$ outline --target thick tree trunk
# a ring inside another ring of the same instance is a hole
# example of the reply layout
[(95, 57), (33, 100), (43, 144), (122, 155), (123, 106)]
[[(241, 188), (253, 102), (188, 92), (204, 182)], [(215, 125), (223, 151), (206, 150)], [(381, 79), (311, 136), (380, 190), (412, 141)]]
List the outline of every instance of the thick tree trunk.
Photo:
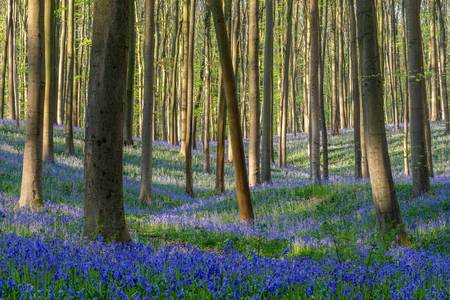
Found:
[(45, 86), (43, 128), (43, 148), (42, 153), (44, 161), (53, 161), (54, 156), (53, 143), (53, 132), (54, 110), (53, 110), (55, 101), (54, 68), (54, 57), (53, 48), (54, 33), (53, 0), (45, 0), (44, 26), (45, 34), (44, 32), (45, 54)]
[(84, 210), (84, 235), (91, 239), (95, 239), (100, 234), (104, 239), (122, 242), (131, 240), (125, 222), (125, 216), (123, 204), (123, 169), (122, 165), (123, 147), (123, 101), (126, 91), (126, 77), (129, 37), (128, 21), (129, 15), (129, 1), (117, 0), (97, 0), (94, 4), (94, 17), (92, 41), (91, 73), (89, 85), (89, 98), (87, 110), (87, 121), (85, 147), (85, 187)]
[(43, 46), (44, 22), (44, 6), (41, 0), (28, 0), (27, 21), (28, 45), (28, 89), (27, 120), (26, 137), (23, 161), (23, 167), (21, 189), (20, 197), (18, 205), (20, 208), (35, 209), (43, 206), (43, 199), (41, 179), (42, 171), (42, 132), (43, 110), (44, 88), (43, 64), (44, 52)]
[(270, 183), (271, 181), (271, 153), (272, 131), (272, 110), (273, 88), (273, 0), (265, 0), (266, 16), (265, 47), (264, 45), (264, 91), (262, 115), (262, 127), (261, 150), (261, 182)]
[(225, 95), (227, 101), (227, 105), (229, 109), (231, 141), (233, 154), (233, 161), (235, 169), (236, 183), (236, 188), (237, 200), (240, 212), (240, 220), (244, 222), (251, 222), (254, 218), (247, 173), (246, 169), (244, 151), (237, 98), (236, 95), (236, 85), (234, 73), (232, 65), (230, 45), (228, 38), (225, 22), (224, 14), (219, 0), (208, 0), (209, 5), (213, 16), (215, 27), (216, 35), (220, 57), (221, 67), (223, 74), (223, 79)]
[[(359, 47), (362, 70), (362, 85), (365, 131), (368, 161), (373, 200), (375, 206), (378, 222), (383, 232), (402, 226), (402, 222), (399, 205), (396, 198), (392, 176), (386, 136), (384, 119), (382, 78), (381, 76), (377, 38), (377, 25), (375, 7), (373, 0), (357, 0), (358, 22), (358, 32), (360, 36), (360, 43)], [(402, 230), (401, 238), (405, 238), (405, 234)]]
[(155, 27), (154, 14), (155, 10), (154, 4), (154, 0), (145, 0), (145, 17), (144, 40), (144, 97), (142, 139), (141, 172), (140, 193), (139, 198), (140, 202), (150, 205), (152, 201), (152, 138), (153, 116), (154, 88), (154, 57), (155, 39), (154, 35)]
[(260, 126), (259, 122), (260, 118), (259, 91), (259, 37), (258, 14), (258, 0), (249, 0), (248, 5), (248, 22), (249, 26), (248, 33), (248, 66), (249, 88), (249, 108), (251, 112), (250, 117), (250, 130), (249, 153), (249, 182), (250, 186), (256, 186), (260, 181), (260, 130)]
[(405, 5), (406, 20), (408, 47), (408, 68), (410, 104), (411, 128), (411, 163), (413, 182), (413, 191), (417, 195), (430, 191), (430, 186), (429, 173), (427, 163), (427, 157), (425, 125), (426, 120), (425, 113), (425, 107), (426, 103), (424, 98), (425, 92), (425, 80), (423, 76), (424, 72), (423, 61), (421, 29), (420, 24), (420, 6), (419, 1), (407, 1)]

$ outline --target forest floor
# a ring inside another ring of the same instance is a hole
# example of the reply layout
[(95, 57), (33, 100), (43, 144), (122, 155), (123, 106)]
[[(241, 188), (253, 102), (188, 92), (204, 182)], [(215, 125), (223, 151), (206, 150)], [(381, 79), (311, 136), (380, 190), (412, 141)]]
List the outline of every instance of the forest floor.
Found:
[(306, 134), (288, 135), (288, 168), (272, 166), (273, 184), (259, 186), (251, 192), (256, 219), (252, 226), (239, 223), (234, 191), (234, 175), (232, 163), (226, 163), (226, 194), (215, 194), (215, 144), (211, 150), (211, 175), (203, 171), (203, 156), (200, 150), (193, 151), (194, 199), (184, 194), (184, 159), (178, 154), (178, 148), (163, 142), (154, 142), (153, 203), (149, 208), (137, 202), (139, 187), (140, 142), (124, 150), (124, 194), (127, 220), (134, 242), (127, 245), (112, 245), (101, 242), (86, 242), (82, 238), (83, 164), (83, 130), (75, 130), (75, 156), (64, 154), (64, 128), (56, 128), (55, 162), (44, 164), (44, 208), (37, 212), (18, 211), (14, 209), (19, 197), (24, 141), (24, 126), (18, 128), (10, 121), (0, 120), (0, 299), (104, 298), (125, 299), (206, 299), (271, 299), (336, 298), (449, 299), (450, 293), (450, 136), (444, 134), (444, 127), (441, 123), (432, 124), (434, 170), (436, 175), (432, 180), (432, 193), (416, 198), (412, 197), (411, 178), (403, 176), (403, 135), (401, 130), (387, 129), (390, 155), (396, 190), (402, 214), (411, 243), (410, 247), (399, 247), (391, 244), (377, 234), (377, 229), (368, 180), (353, 180), (353, 136), (351, 130), (343, 130), (340, 136), (330, 136), (330, 181), (317, 187), (309, 182), (309, 165)]

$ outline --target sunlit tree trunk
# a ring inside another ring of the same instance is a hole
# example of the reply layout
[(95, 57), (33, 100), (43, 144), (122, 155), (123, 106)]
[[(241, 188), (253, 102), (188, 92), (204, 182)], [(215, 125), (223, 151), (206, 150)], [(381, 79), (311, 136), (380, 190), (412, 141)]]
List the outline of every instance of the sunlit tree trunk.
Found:
[(273, 88), (273, 0), (265, 0), (266, 16), (265, 47), (264, 45), (264, 91), (262, 115), (262, 126), (261, 149), (261, 181), (267, 183), (271, 183), (271, 152), (272, 130), (272, 110)]
[(0, 75), (0, 117), (2, 120), (5, 116), (5, 92), (6, 80), (7, 60), (8, 56), (9, 30), (9, 25), (8, 18), (6, 18), (5, 27), (5, 39), (4, 46), (2, 54), (1, 68)]
[(65, 82), (66, 66), (65, 62), (66, 50), (66, 15), (67, 15), (65, 6), (66, 0), (62, 0), (62, 5), (61, 3), (62, 8), (61, 19), (61, 27), (59, 47), (58, 77), (57, 98), (57, 124), (60, 125), (64, 123), (65, 107), (64, 88)]
[(155, 26), (154, 15), (155, 11), (154, 6), (154, 0), (145, 0), (145, 17), (144, 40), (144, 97), (142, 139), (141, 172), (140, 193), (139, 198), (140, 202), (150, 205), (152, 201), (152, 138), (153, 116), (154, 88), (154, 57), (155, 39), (154, 34)]
[(54, 33), (53, 0), (45, 0), (44, 26), (45, 34), (44, 32), (45, 54), (45, 96), (44, 101), (43, 134), (43, 161), (53, 161), (53, 129), (54, 113), (53, 109), (55, 100), (54, 83), (55, 76), (54, 75), (54, 60), (53, 45)]
[(259, 81), (259, 37), (258, 14), (258, 0), (249, 0), (248, 5), (248, 20), (249, 24), (248, 33), (248, 66), (249, 88), (249, 108), (251, 112), (250, 117), (250, 130), (249, 153), (249, 182), (250, 186), (254, 186), (258, 184), (260, 180), (260, 170), (259, 166), (260, 160), (260, 129), (259, 120), (260, 116)]
[(204, 171), (209, 174), (211, 172), (210, 167), (210, 125), (209, 118), (211, 106), (211, 68), (210, 63), (211, 57), (210, 50), (211, 46), (210, 37), (210, 14), (209, 10), (205, 12), (204, 22), (205, 28), (205, 45), (204, 50), (205, 60), (205, 87), (204, 104), (203, 127), (203, 150), (205, 158), (204, 161)]
[(19, 119), (17, 118), (16, 95), (16, 87), (15, 72), (16, 65), (14, 57), (15, 57), (15, 45), (16, 47), (15, 38), (15, 29), (14, 4), (14, 0), (9, 0), (8, 5), (8, 19), (9, 25), (8, 34), (9, 32), (8, 41), (8, 97), (9, 101), (8, 112), (8, 118), (12, 120)]
[[(362, 88), (365, 130), (368, 163), (372, 190), (372, 196), (376, 211), (378, 222), (383, 232), (402, 226), (402, 222), (399, 205), (395, 193), (391, 169), (386, 136), (384, 118), (382, 77), (380, 69), (379, 52), (377, 40), (377, 25), (375, 7), (373, 0), (359, 0), (356, 2), (358, 15), (358, 21), (359, 47), (362, 70), (361, 76), (362, 80)], [(402, 229), (400, 238), (405, 238), (405, 234)]]
[(44, 54), (43, 42), (44, 30), (44, 4), (38, 0), (28, 0), (27, 19), (28, 45), (28, 92), (27, 117), (26, 138), (23, 159), (22, 179), (20, 197), (18, 205), (20, 208), (35, 209), (43, 206), (42, 179), (42, 126), (43, 116), (44, 82), (43, 62)]
[(235, 169), (236, 185), (236, 190), (237, 200), (240, 212), (240, 220), (244, 222), (251, 222), (254, 218), (247, 173), (246, 169), (244, 151), (237, 98), (236, 95), (236, 85), (231, 56), (230, 44), (228, 38), (225, 22), (224, 13), (221, 4), (219, 0), (208, 0), (209, 6), (212, 12), (215, 28), (217, 41), (220, 57), (221, 67), (223, 74), (223, 79), (225, 95), (229, 111), (231, 140), (233, 152), (233, 161)]
[(446, 27), (444, 11), (443, 2), (442, 0), (436, 0), (439, 15), (438, 17), (440, 25), (439, 51), (440, 63), (440, 85), (441, 101), (442, 119), (445, 121), (446, 133), (450, 135), (450, 124), (449, 107), (448, 100), (447, 77), (447, 48), (447, 42)]
[(94, 15), (92, 40), (91, 73), (89, 84), (89, 99), (87, 109), (87, 122), (85, 144), (84, 187), (85, 191), (84, 202), (84, 235), (91, 239), (95, 239), (99, 234), (107, 241), (125, 242), (131, 239), (125, 223), (125, 214), (123, 204), (123, 166), (122, 162), (123, 150), (123, 102), (126, 92), (127, 63), (129, 42), (129, 1), (117, 0), (96, 0), (94, 4)]
[(431, 81), (431, 102), (430, 109), (431, 107), (430, 121), (436, 121), (440, 119), (439, 109), (440, 109), (438, 97), (439, 95), (439, 75), (438, 56), (437, 45), (436, 22), (436, 0), (430, 0), (429, 2), (430, 16), (431, 20), (430, 29), (430, 52), (431, 60), (430, 58), (431, 77), (430, 81)]

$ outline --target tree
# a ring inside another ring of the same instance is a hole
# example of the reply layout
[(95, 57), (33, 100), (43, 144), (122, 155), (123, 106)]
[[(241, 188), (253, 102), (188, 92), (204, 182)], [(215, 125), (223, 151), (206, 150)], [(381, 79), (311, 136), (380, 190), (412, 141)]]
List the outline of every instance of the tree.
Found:
[[(388, 152), (384, 120), (382, 77), (380, 69), (379, 54), (379, 50), (377, 40), (377, 26), (375, 4), (373, 0), (360, 0), (356, 2), (357, 6), (359, 42), (359, 48), (361, 63), (361, 68), (363, 104), (367, 153), (369, 172), (372, 191), (372, 195), (378, 222), (382, 231), (385, 232), (402, 226), (402, 222), (399, 205), (395, 193)], [(407, 236), (402, 229), (400, 233), (400, 238), (403, 239)]]
[(67, 13), (65, 8), (66, 0), (62, 0), (61, 7), (62, 7), (61, 20), (60, 37), (59, 50), (58, 73), (57, 99), (57, 124), (60, 125), (64, 123), (65, 105), (64, 90), (65, 78), (65, 74), (66, 64), (64, 63), (66, 54), (66, 31), (67, 33), (66, 26), (66, 17)]
[(238, 204), (240, 212), (240, 220), (246, 222), (251, 222), (254, 218), (247, 173), (246, 169), (244, 151), (238, 106), (236, 94), (236, 84), (234, 76), (229, 39), (227, 33), (224, 15), (220, 0), (207, 0), (213, 16), (217, 41), (220, 57), (221, 68), (223, 76), (224, 91), (228, 109), (229, 109), (231, 142), (233, 154), (233, 161), (235, 169), (236, 183), (236, 191)]
[(354, 126), (354, 147), (355, 165), (354, 172), (355, 178), (362, 178), (361, 155), (360, 113), (359, 84), (359, 68), (358, 64), (357, 43), (356, 23), (354, 9), (354, 0), (348, 0), (348, 12), (350, 28), (350, 38), (351, 72), (352, 76), (351, 81), (351, 93), (353, 100), (353, 114), (354, 118), (353, 122)]
[(127, 81), (127, 90), (126, 97), (124, 103), (124, 145), (133, 145), (133, 109), (134, 105), (135, 65), (135, 59), (136, 61), (135, 52), (135, 44), (136, 40), (135, 25), (135, 0), (130, 0), (129, 20), (130, 36), (129, 45), (130, 48), (128, 60)]
[(260, 136), (259, 113), (260, 109), (259, 104), (259, 61), (259, 37), (258, 14), (259, 0), (248, 0), (248, 21), (249, 25), (248, 34), (248, 66), (249, 88), (249, 104), (251, 113), (250, 116), (250, 130), (249, 153), (249, 182), (250, 186), (254, 186), (259, 183), (260, 171), (259, 165), (260, 161), (260, 141), (259, 134)]
[(450, 134), (450, 125), (449, 106), (448, 102), (447, 79), (446, 73), (447, 67), (447, 43), (446, 28), (444, 12), (443, 4), (442, 0), (437, 0), (438, 16), (440, 27), (439, 51), (440, 63), (440, 84), (441, 102), (442, 118), (445, 122), (446, 130), (447, 134)]
[(27, 19), (28, 45), (28, 96), (26, 137), (23, 161), (21, 191), (18, 205), (20, 208), (35, 209), (43, 206), (43, 199), (41, 179), (42, 171), (42, 133), (44, 84), (43, 69), (43, 58), (44, 52), (42, 40), (43, 36), (44, 18), (44, 6), (42, 2), (38, 0), (28, 0)]
[(53, 111), (55, 100), (55, 93), (54, 84), (55, 80), (54, 71), (54, 55), (53, 51), (54, 29), (53, 0), (45, 1), (44, 23), (45, 63), (45, 88), (44, 107), (43, 130), (43, 151), (42, 153), (44, 161), (53, 161), (53, 131), (54, 111)]
[(94, 4), (94, 8), (92, 44), (92, 53), (90, 65), (91, 73), (89, 84), (89, 99), (87, 107), (87, 120), (85, 146), (85, 178), (84, 185), (85, 189), (84, 204), (84, 235), (91, 239), (95, 239), (99, 234), (106, 240), (112, 240), (122, 242), (131, 240), (125, 222), (125, 216), (123, 204), (122, 166), (123, 146), (123, 101), (126, 91), (126, 78), (129, 38), (129, 28), (123, 24), (129, 24), (129, 1), (117, 0), (97, 0)]
[(321, 180), (320, 165), (320, 107), (319, 75), (320, 53), (320, 23), (318, 1), (316, 0), (310, 0), (309, 4), (310, 24), (309, 28), (310, 32), (310, 66), (309, 70), (310, 90), (310, 94), (311, 132), (310, 130), (311, 150), (310, 157), (312, 177), (315, 184), (319, 184)]
[(15, 26), (16, 28), (14, 13), (14, 0), (9, 0), (8, 5), (8, 68), (8, 97), (9, 101), (8, 118), (12, 120), (19, 120), (18, 116), (16, 104), (16, 98), (17, 94), (16, 87), (16, 75), (15, 77), (16, 69), (16, 62), (14, 58), (16, 49), (15, 34)]
[(210, 169), (210, 149), (209, 145), (210, 137), (210, 124), (209, 120), (211, 101), (211, 70), (210, 63), (211, 57), (210, 50), (211, 46), (210, 37), (210, 14), (209, 10), (205, 12), (204, 22), (205, 30), (205, 45), (204, 49), (205, 61), (204, 60), (205, 68), (205, 97), (204, 102), (203, 131), (203, 149), (205, 158), (204, 163), (204, 171), (209, 174), (211, 170)]
[(194, 52), (195, 16), (196, 0), (185, 0), (184, 13), (188, 15), (189, 23), (186, 24), (189, 28), (186, 42), (188, 46), (187, 56), (184, 60), (185, 67), (184, 80), (187, 84), (185, 86), (186, 91), (184, 93), (187, 98), (186, 124), (185, 149), (185, 162), (186, 184), (186, 193), (191, 196), (193, 196), (193, 182), (192, 159), (193, 119), (193, 92)]
[(264, 95), (263, 100), (262, 123), (261, 154), (261, 181), (267, 183), (271, 183), (271, 152), (272, 130), (272, 110), (273, 88), (273, 0), (265, 0), (266, 14), (266, 27), (265, 36), (264, 59)]
[(66, 106), (65, 113), (66, 111), (65, 122), (65, 152), (69, 154), (74, 154), (73, 131), (73, 113), (74, 93), (73, 89), (74, 85), (74, 0), (68, 0), (67, 25), (68, 29), (67, 36), (67, 74), (67, 91)]
[(7, 65), (8, 52), (8, 48), (9, 38), (8, 40), (9, 32), (9, 24), (8, 19), (7, 17), (5, 26), (6, 25), (4, 46), (2, 54), (2, 61), (0, 75), (0, 118), (2, 119), (4, 118), (5, 96), (6, 75)]
[(419, 1), (406, 1), (405, 9), (408, 47), (407, 46), (408, 58), (409, 81), (408, 83), (410, 99), (410, 110), (411, 124), (410, 128), (411, 144), (411, 167), (413, 182), (413, 189), (415, 194), (420, 194), (430, 190), (430, 184), (428, 167), (427, 162), (425, 127), (426, 118), (425, 117), (425, 83), (423, 61), (422, 42), (420, 20), (420, 5)]
[(287, 25), (285, 35), (284, 61), (283, 66), (282, 91), (282, 97), (280, 107), (280, 120), (279, 131), (280, 140), (279, 144), (278, 163), (282, 167), (286, 166), (286, 143), (287, 119), (289, 92), (289, 79), (288, 81), (289, 73), (289, 64), (291, 52), (292, 44), (292, 20), (293, 0), (288, 0), (288, 5), (287, 9), (286, 14)]
[(154, 12), (155, 14), (154, 0), (145, 0), (145, 19), (144, 42), (144, 97), (142, 137), (141, 177), (139, 200), (143, 203), (150, 205), (152, 200), (152, 143), (153, 111), (154, 93), (153, 89), (154, 85), (154, 56), (155, 40), (154, 33), (155, 29)]

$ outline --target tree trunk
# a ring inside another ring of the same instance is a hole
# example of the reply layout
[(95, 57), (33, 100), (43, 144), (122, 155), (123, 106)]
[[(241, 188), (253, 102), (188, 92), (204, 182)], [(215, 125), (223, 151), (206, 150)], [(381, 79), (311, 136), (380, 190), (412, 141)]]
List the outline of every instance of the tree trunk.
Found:
[(437, 0), (439, 16), (440, 30), (439, 48), (440, 66), (440, 85), (441, 101), (442, 119), (445, 121), (446, 133), (450, 135), (450, 125), (449, 106), (448, 102), (447, 79), (447, 49), (446, 28), (444, 11), (443, 4), (442, 0)]
[(7, 60), (8, 56), (9, 30), (9, 24), (8, 19), (6, 19), (5, 28), (6, 28), (5, 33), (5, 40), (4, 44), (1, 69), (0, 78), (0, 117), (2, 120), (5, 116), (5, 109), (4, 111), (5, 103), (5, 92), (6, 78)]
[(53, 45), (54, 33), (53, 0), (45, 0), (44, 26), (45, 34), (44, 32), (45, 54), (45, 89), (44, 106), (43, 129), (43, 150), (42, 157), (44, 161), (53, 161), (54, 157), (53, 142), (53, 129), (54, 111), (53, 111), (55, 99), (54, 84), (54, 60)]
[(273, 88), (273, 0), (265, 0), (266, 16), (265, 47), (264, 45), (264, 95), (263, 99), (262, 122), (261, 154), (261, 182), (267, 183), (271, 183), (271, 152), (272, 130), (272, 110)]
[(219, 79), (218, 90), (219, 94), (218, 98), (218, 102), (217, 131), (218, 131), (217, 138), (216, 164), (216, 188), (217, 192), (222, 193), (225, 191), (224, 178), (225, 148), (225, 138), (226, 116), (226, 102), (224, 89), (223, 78), (221, 71), (219, 71)]
[(130, 237), (125, 222), (125, 216), (123, 204), (123, 185), (122, 181), (123, 171), (122, 163), (123, 149), (123, 101), (126, 91), (126, 76), (129, 40), (129, 28), (123, 24), (129, 24), (129, 1), (117, 0), (97, 0), (94, 4), (94, 16), (92, 42), (91, 73), (89, 84), (89, 99), (87, 109), (87, 121), (85, 147), (85, 186), (84, 209), (84, 235), (91, 239), (95, 239), (99, 234), (106, 240), (111, 240), (121, 242), (129, 241)]
[[(402, 221), (400, 213), (399, 205), (396, 198), (392, 176), (386, 136), (385, 130), (382, 88), (382, 81), (379, 58), (379, 52), (377, 40), (377, 23), (376, 19), (375, 6), (373, 0), (361, 0), (356, 2), (358, 14), (358, 29), (360, 43), (359, 47), (362, 70), (362, 90), (364, 102), (363, 108), (364, 112), (365, 131), (368, 161), (373, 200), (375, 207), (378, 221), (383, 233), (402, 225)], [(405, 238), (406, 234), (402, 231), (400, 237)]]
[(250, 115), (250, 130), (249, 153), (249, 182), (250, 186), (256, 186), (260, 181), (260, 171), (259, 167), (260, 159), (260, 140), (259, 136), (260, 134), (259, 113), (260, 109), (259, 104), (260, 101), (259, 96), (259, 39), (258, 12), (258, 0), (249, 0), (248, 5), (248, 66), (249, 88), (249, 108), (252, 113)]
[(58, 74), (57, 100), (57, 124), (60, 125), (64, 124), (65, 106), (64, 90), (66, 73), (66, 66), (65, 62), (66, 52), (66, 11), (65, 6), (66, 0), (62, 0), (62, 4), (61, 25), (60, 41), (59, 46), (59, 51)]
[(319, 6), (317, 0), (310, 0), (309, 4), (310, 24), (310, 66), (309, 70), (310, 90), (311, 127), (310, 137), (311, 141), (311, 151), (310, 155), (311, 169), (311, 176), (315, 184), (320, 184), (321, 180), (320, 165), (320, 107), (319, 75), (320, 53), (320, 27)]
[(73, 90), (74, 84), (74, 0), (68, 0), (68, 7), (67, 24), (68, 28), (67, 51), (67, 66), (68, 70), (67, 81), (67, 91), (66, 106), (65, 129), (65, 152), (69, 154), (74, 154), (73, 131), (73, 110), (74, 94)]
[(14, 0), (9, 0), (8, 11), (9, 28), (8, 31), (9, 35), (8, 40), (8, 95), (9, 102), (8, 113), (8, 118), (12, 120), (16, 120), (17, 116), (16, 97), (16, 87), (15, 72), (16, 65), (14, 57), (15, 57), (15, 30), (14, 5)]
[(205, 45), (204, 49), (205, 61), (205, 93), (204, 104), (203, 127), (203, 150), (205, 158), (204, 163), (204, 171), (209, 174), (211, 172), (210, 167), (210, 147), (209, 143), (210, 139), (210, 124), (209, 120), (211, 101), (211, 70), (210, 63), (211, 57), (210, 50), (211, 46), (210, 37), (210, 13), (208, 10), (205, 14), (204, 22), (205, 28)]
[(154, 89), (154, 62), (155, 40), (154, 33), (155, 29), (154, 12), (155, 14), (154, 0), (145, 0), (145, 17), (144, 40), (144, 97), (142, 139), (141, 174), (140, 193), (139, 198), (140, 202), (151, 205), (152, 199), (152, 139), (153, 115)]
[(406, 11), (406, 19), (408, 46), (409, 92), (410, 98), (411, 134), (411, 162), (413, 182), (413, 192), (417, 195), (430, 191), (430, 183), (428, 173), (427, 165), (425, 125), (425, 107), (426, 103), (424, 98), (425, 92), (425, 80), (423, 76), (424, 72), (423, 61), (421, 29), (420, 24), (420, 6), (419, 1), (407, 1), (405, 5)]
[(362, 178), (361, 159), (361, 150), (360, 127), (360, 109), (359, 88), (359, 68), (358, 64), (357, 43), (356, 24), (354, 10), (354, 0), (348, 0), (348, 12), (350, 27), (350, 38), (351, 72), (350, 70), (352, 76), (351, 81), (351, 93), (353, 100), (353, 108), (354, 112), (353, 114), (354, 118), (353, 122), (354, 132), (354, 145), (355, 165), (354, 172), (355, 178)]
[(124, 145), (133, 145), (133, 111), (134, 103), (135, 63), (135, 44), (136, 40), (135, 25), (135, 0), (129, 0), (130, 2), (129, 20), (130, 22), (129, 26), (130, 30), (130, 47), (128, 60), (127, 79), (127, 92), (126, 97), (124, 103)]
[(186, 71), (184, 80), (187, 82), (186, 90), (187, 100), (186, 129), (185, 144), (185, 154), (186, 162), (185, 160), (186, 183), (186, 193), (193, 197), (193, 182), (192, 159), (193, 119), (193, 90), (194, 54), (195, 18), (196, 0), (185, 0), (187, 3), (185, 8), (188, 9), (187, 13), (189, 18), (189, 22), (187, 25), (189, 28), (187, 40), (188, 44), (188, 55), (184, 62)]
[(323, 23), (324, 23), (323, 27), (322, 46), (320, 50), (320, 57), (319, 73), (320, 105), (321, 136), (322, 138), (322, 159), (323, 179), (328, 181), (329, 177), (329, 166), (328, 143), (328, 135), (326, 122), (325, 107), (324, 87), (325, 65), (326, 51), (327, 45), (328, 9), (328, 1), (325, 1), (324, 6), (325, 11), (324, 14)]
[(430, 121), (436, 121), (440, 119), (439, 108), (440, 108), (438, 99), (439, 93), (439, 77), (438, 56), (436, 34), (436, 0), (430, 0), (429, 7), (431, 11), (430, 18), (431, 18), (430, 31), (430, 52), (431, 60), (430, 58), (431, 78), (431, 110)]
[(228, 107), (229, 109), (231, 141), (233, 154), (233, 161), (235, 169), (236, 183), (236, 188), (237, 200), (240, 212), (240, 220), (244, 222), (250, 222), (254, 219), (247, 173), (246, 169), (244, 151), (237, 98), (236, 97), (236, 83), (232, 64), (230, 47), (225, 22), (224, 14), (219, 0), (208, 0), (209, 5), (213, 16), (215, 27), (217, 41), (220, 57), (221, 67), (223, 74), (224, 89)]
[(43, 58), (44, 52), (42, 39), (44, 32), (44, 6), (41, 0), (29, 0), (27, 14), (28, 52), (28, 97), (26, 137), (23, 161), (23, 168), (20, 198), (18, 204), (19, 208), (34, 209), (40, 208), (43, 204), (43, 199), (41, 179), (42, 171), (42, 130), (44, 89)]

